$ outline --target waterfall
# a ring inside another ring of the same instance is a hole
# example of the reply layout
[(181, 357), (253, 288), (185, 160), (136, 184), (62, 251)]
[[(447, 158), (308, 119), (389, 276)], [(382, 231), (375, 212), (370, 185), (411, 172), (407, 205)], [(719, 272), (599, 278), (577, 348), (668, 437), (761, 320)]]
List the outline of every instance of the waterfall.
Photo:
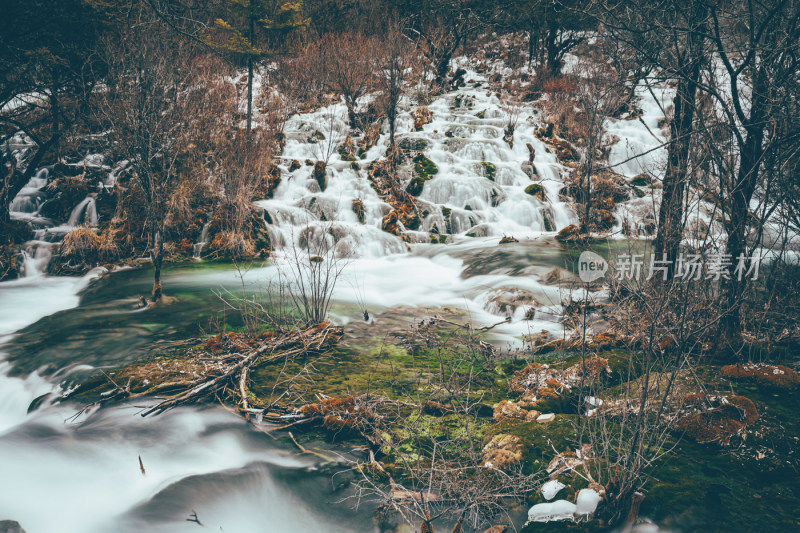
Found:
[(12, 200), (9, 208), (10, 216), (14, 219), (22, 220), (37, 221), (38, 211), (42, 203), (42, 189), (47, 183), (49, 171), (46, 167), (38, 170), (28, 182)]
[(201, 255), (203, 249), (207, 243), (209, 229), (213, 215), (213, 213), (209, 215), (209, 219), (204, 225), (201, 232), (200, 241), (193, 245), (193, 259), (201, 260)]
[(78, 226), (82, 221), (91, 225), (96, 225), (98, 220), (96, 208), (95, 198), (88, 196), (73, 209), (66, 226), (73, 227)]
[[(398, 142), (403, 146), (412, 146), (433, 162), (437, 169), (424, 184), (417, 200), (423, 219), (418, 231), (406, 231), (407, 242), (430, 243), (430, 233), (477, 237), (512, 235), (531, 238), (554, 233), (578, 220), (573, 210), (559, 195), (566, 169), (535, 134), (538, 121), (532, 108), (523, 111), (516, 127), (513, 147), (503, 140), (504, 111), (498, 98), (484, 89), (466, 87), (453, 94), (439, 96), (429, 105), (434, 119), (420, 131), (414, 131), (413, 107), (406, 101), (398, 119)], [(314, 177), (312, 163), (325, 156), (321, 146), (329, 142), (329, 138), (319, 139), (318, 133), (334, 135), (338, 144), (348, 132), (343, 104), (336, 104), (314, 112), (297, 115), (286, 124), (287, 142), (281, 158), (282, 180), (271, 199), (258, 202), (270, 215), (269, 231), (276, 248), (291, 242), (298, 244), (320, 242), (303, 240), (306, 226), (325, 228), (336, 245), (359, 257), (376, 257), (405, 252), (409, 246), (402, 239), (381, 230), (382, 218), (393, 209), (373, 190), (367, 178), (367, 165), (383, 156), (388, 148), (388, 134), (383, 132), (375, 146), (353, 164), (334, 150), (327, 163), (327, 188), (322, 192)], [(410, 158), (398, 171), (407, 184), (413, 176), (413, 163)], [(525, 188), (538, 182), (545, 191), (544, 198), (525, 193)], [(364, 208), (364, 221), (360, 222), (351, 208), (357, 199)], [(534, 171), (530, 169), (528, 143), (535, 149)], [(479, 81), (485, 80), (479, 73), (469, 72), (467, 77)], [(290, 172), (290, 163), (295, 160), (302, 164)]]

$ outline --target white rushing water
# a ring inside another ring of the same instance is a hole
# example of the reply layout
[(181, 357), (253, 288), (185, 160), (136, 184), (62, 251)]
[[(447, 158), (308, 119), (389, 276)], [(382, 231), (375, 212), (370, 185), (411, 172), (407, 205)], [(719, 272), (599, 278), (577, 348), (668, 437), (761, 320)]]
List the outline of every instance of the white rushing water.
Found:
[[(310, 468), (313, 463), (274, 446), (266, 436), (253, 432), (243, 421), (222, 409), (179, 409), (158, 417), (142, 419), (137, 408), (125, 406), (95, 411), (71, 421), (78, 408), (75, 404), (48, 404), (28, 413), (31, 401), (60, 387), (36, 372), (20, 377), (10, 376), (11, 364), (3, 359), (3, 347), (15, 332), (45, 316), (77, 306), (80, 292), (96, 275), (95, 271), (80, 279), (44, 277), (0, 283), (0, 520), (12, 519), (20, 522), (28, 533), (182, 532), (197, 531), (197, 524), (186, 521), (194, 511), (204, 525), (214, 531), (256, 532), (271, 531), (290, 532), (323, 531), (346, 533), (370, 530), (359, 522), (335, 521), (324, 512), (325, 500), (305, 497), (275, 477), (276, 471)], [(139, 456), (147, 473), (140, 473)]]

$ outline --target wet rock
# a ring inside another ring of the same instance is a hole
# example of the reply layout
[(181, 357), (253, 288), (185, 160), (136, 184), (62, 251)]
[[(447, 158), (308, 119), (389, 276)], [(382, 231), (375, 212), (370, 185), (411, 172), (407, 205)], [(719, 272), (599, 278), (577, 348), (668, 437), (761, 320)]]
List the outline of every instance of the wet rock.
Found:
[(320, 190), (324, 192), (327, 187), (327, 179), (326, 166), (325, 162), (321, 161), (317, 161), (314, 166), (313, 177), (319, 186)]
[(579, 160), (580, 156), (576, 149), (567, 141), (563, 139), (556, 139), (551, 142), (555, 149), (556, 155), (561, 162), (573, 162)]
[(484, 172), (484, 176), (491, 181), (495, 181), (496, 166), (492, 163), (483, 161), (481, 164), (483, 168)]
[(629, 185), (637, 187), (645, 187), (651, 184), (653, 181), (652, 177), (647, 174), (642, 173), (636, 176), (629, 181)]
[(42, 205), (39, 212), (44, 216), (59, 221), (64, 221), (68, 220), (72, 211), (89, 193), (89, 184), (83, 179), (83, 175), (78, 176), (66, 176), (57, 178), (49, 183), (44, 190), (49, 197)]
[(529, 185), (525, 188), (525, 193), (532, 196), (540, 198), (543, 202), (547, 202), (546, 193), (543, 186), (537, 183)]
[(433, 115), (429, 108), (423, 105), (414, 110), (413, 114), (415, 131), (422, 131), (424, 125), (429, 123), (433, 120)]
[[(487, 301), (486, 310), (494, 314), (509, 315), (513, 314), (518, 308), (523, 307), (537, 305), (536, 299), (532, 293), (523, 289), (513, 288), (504, 288), (491, 291)], [(518, 242), (516, 240), (508, 242)]]
[(549, 139), (553, 136), (554, 130), (554, 124), (551, 122), (547, 122), (544, 126), (537, 128), (535, 133), (538, 138), (543, 139)]
[(399, 148), (404, 151), (417, 152), (425, 150), (427, 147), (427, 142), (425, 139), (417, 138), (412, 138), (406, 137), (401, 139), (398, 143)]
[(502, 244), (517, 243), (520, 241), (512, 236), (503, 236), (499, 242), (498, 244)]
[(350, 135), (348, 135), (343, 143), (338, 147), (338, 152), (342, 160), (350, 162), (356, 160), (356, 150), (357, 148)]
[(525, 417), (526, 422), (532, 422), (537, 421), (537, 419), (543, 414), (539, 411), (535, 410), (531, 410), (527, 412), (526, 419)]
[(365, 223), (365, 208), (362, 199), (353, 199), (352, 204), (352, 209), (360, 223)]
[(570, 242), (580, 240), (581, 236), (579, 227), (575, 224), (571, 224), (559, 231), (555, 238), (561, 242)]
[(293, 172), (301, 167), (300, 162), (297, 160), (292, 160), (292, 161), (289, 167), (289, 172)]
[(594, 215), (594, 224), (598, 230), (605, 231), (612, 229), (616, 222), (616, 219), (614, 215), (610, 210), (604, 209), (597, 209), (593, 211)]
[(2, 520), (0, 523), (0, 533), (25, 533), (25, 531), (19, 523), (19, 522), (12, 520)]

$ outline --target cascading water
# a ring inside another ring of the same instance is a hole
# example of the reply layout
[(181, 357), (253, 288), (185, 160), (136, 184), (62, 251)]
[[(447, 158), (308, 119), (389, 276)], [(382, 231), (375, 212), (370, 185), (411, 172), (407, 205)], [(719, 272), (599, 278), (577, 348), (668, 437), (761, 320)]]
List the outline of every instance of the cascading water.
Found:
[(81, 224), (96, 225), (98, 221), (95, 199), (94, 197), (89, 196), (76, 206), (71, 213), (67, 225), (68, 227), (73, 228)]
[(193, 245), (193, 259), (201, 259), (202, 251), (206, 244), (207, 244), (209, 229), (211, 225), (211, 217), (209, 217), (209, 221), (205, 223), (201, 231), (201, 235), (199, 241)]
[[(560, 175), (564, 168), (534, 132), (537, 122), (533, 113), (522, 113), (519, 118), (512, 147), (503, 140), (504, 112), (497, 97), (479, 88), (464, 88), (457, 93), (436, 98), (429, 107), (434, 119), (419, 132), (413, 132), (413, 119), (410, 108), (398, 118), (399, 137), (400, 143), (417, 147), (437, 166), (438, 172), (426, 183), (418, 199), (424, 218), (420, 231), (408, 232), (413, 242), (430, 242), (429, 232), (485, 237), (511, 234), (523, 237), (535, 237), (555, 232), (577, 221), (575, 213), (558, 195), (564, 185)], [(402, 240), (381, 230), (381, 220), (392, 208), (370, 187), (365, 166), (383, 156), (388, 147), (388, 134), (383, 134), (376, 145), (359, 162), (356, 170), (334, 150), (327, 165), (327, 188), (322, 192), (313, 175), (313, 167), (307, 164), (292, 172), (284, 168), (284, 178), (271, 200), (257, 202), (271, 215), (273, 243), (297, 242), (307, 225), (329, 227), (337, 242), (344, 241), (343, 247), (360, 257), (372, 257), (404, 252), (406, 247)], [(319, 143), (342, 144), (348, 131), (342, 104), (294, 117), (287, 124), (287, 143), (282, 157), (287, 168), (290, 161), (316, 161), (320, 155)], [(546, 191), (545, 198), (525, 194), (525, 187), (538, 182)], [(351, 206), (356, 199), (364, 206), (364, 224), (359, 222)], [(530, 170), (528, 144), (535, 148), (534, 173)], [(471, 71), (466, 77), (481, 83), (485, 78)], [(315, 131), (335, 137), (316, 140)], [(412, 169), (401, 169), (410, 180)], [(331, 119), (338, 122), (331, 128)]]

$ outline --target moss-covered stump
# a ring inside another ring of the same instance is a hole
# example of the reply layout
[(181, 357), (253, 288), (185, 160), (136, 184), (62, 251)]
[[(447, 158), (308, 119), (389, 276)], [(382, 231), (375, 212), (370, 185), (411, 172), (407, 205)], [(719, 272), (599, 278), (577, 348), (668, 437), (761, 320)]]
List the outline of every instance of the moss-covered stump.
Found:
[(581, 240), (582, 236), (579, 228), (576, 224), (571, 224), (559, 231), (555, 238), (560, 242), (575, 242)]
[(365, 223), (365, 218), (366, 214), (365, 211), (365, 207), (361, 199), (353, 199), (351, 207), (357, 219), (361, 224)]

